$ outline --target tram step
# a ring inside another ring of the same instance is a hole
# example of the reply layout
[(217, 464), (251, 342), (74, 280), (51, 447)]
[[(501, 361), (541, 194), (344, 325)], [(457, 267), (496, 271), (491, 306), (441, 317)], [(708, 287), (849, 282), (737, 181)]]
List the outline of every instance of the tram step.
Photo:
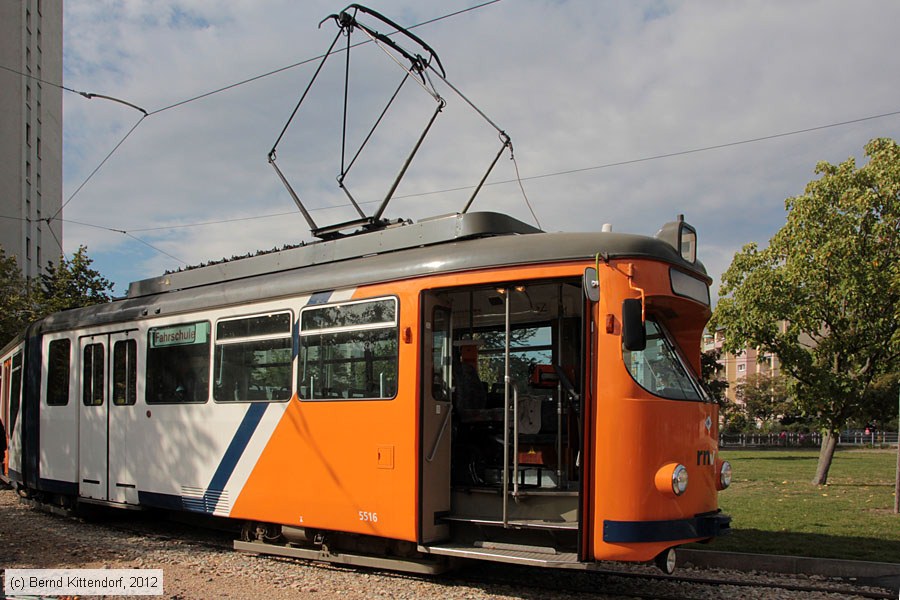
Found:
[(554, 568), (584, 569), (584, 565), (578, 561), (576, 553), (572, 552), (561, 552), (549, 547), (530, 546), (483, 541), (478, 541), (471, 545), (455, 543), (444, 543), (428, 545), (421, 545), (417, 548), (421, 552), (438, 555), (461, 558), (485, 560), (489, 561)]
[[(577, 531), (579, 523), (567, 521), (551, 521), (535, 519), (517, 519), (507, 521), (508, 527), (514, 529), (557, 530)], [(483, 526), (504, 527), (503, 521), (494, 519), (454, 515), (444, 516), (442, 520), (453, 522), (466, 523)]]
[(305, 548), (235, 540), (234, 549), (238, 551), (256, 554), (281, 556), (309, 560), (374, 568), (395, 570), (418, 574), (433, 575), (442, 573), (453, 565), (438, 555), (437, 560), (431, 558), (425, 559), (390, 557), (341, 552), (334, 552), (324, 548)]

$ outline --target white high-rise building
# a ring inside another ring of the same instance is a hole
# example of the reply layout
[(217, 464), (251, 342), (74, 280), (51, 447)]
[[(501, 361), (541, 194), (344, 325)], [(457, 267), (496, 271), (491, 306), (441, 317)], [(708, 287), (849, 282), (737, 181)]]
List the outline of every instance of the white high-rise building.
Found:
[(49, 261), (56, 262), (62, 252), (62, 224), (60, 210), (62, 199), (62, 89), (63, 51), (63, 0), (0, 0), (0, 245), (8, 256), (16, 255), (23, 274), (28, 278), (36, 277)]

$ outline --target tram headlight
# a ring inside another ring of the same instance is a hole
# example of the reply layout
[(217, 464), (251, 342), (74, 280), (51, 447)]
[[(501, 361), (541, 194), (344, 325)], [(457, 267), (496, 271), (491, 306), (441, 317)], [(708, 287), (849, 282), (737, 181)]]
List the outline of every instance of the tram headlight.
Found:
[(720, 490), (724, 490), (730, 486), (732, 479), (732, 468), (729, 461), (722, 461), (719, 469), (718, 488)]
[(686, 491), (688, 484), (688, 471), (684, 465), (676, 463), (669, 463), (660, 468), (657, 472), (655, 478), (655, 486), (659, 492), (668, 495), (680, 496)]
[(687, 468), (680, 464), (674, 469), (672, 476), (672, 489), (676, 496), (680, 496), (686, 491), (688, 484), (688, 475)]

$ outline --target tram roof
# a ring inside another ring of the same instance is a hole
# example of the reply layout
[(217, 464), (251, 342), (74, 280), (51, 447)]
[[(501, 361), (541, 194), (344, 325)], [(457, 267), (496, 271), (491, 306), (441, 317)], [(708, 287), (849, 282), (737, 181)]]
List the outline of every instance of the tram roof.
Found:
[[(499, 213), (472, 213), (445, 217), (404, 226), (349, 238), (311, 244), (304, 247), (172, 274), (133, 283), (128, 296), (112, 302), (56, 313), (40, 321), (32, 333), (63, 330), (82, 326), (124, 322), (329, 290), (387, 282), (438, 273), (464, 272), (469, 270), (576, 260), (592, 260), (599, 252), (606, 259), (629, 258), (649, 258), (673, 264), (708, 281), (704, 265), (686, 261), (672, 245), (657, 237), (611, 232), (547, 233)], [(437, 240), (426, 236), (436, 230), (444, 231), (446, 238)]]
[(177, 272), (130, 283), (126, 297), (131, 298), (175, 290), (192, 288), (227, 281), (321, 264), (332, 263), (383, 253), (459, 240), (493, 236), (541, 233), (541, 230), (506, 215), (492, 212), (452, 214), (425, 219), (415, 223), (402, 222), (374, 231), (367, 231), (331, 240), (315, 242), (295, 248)]

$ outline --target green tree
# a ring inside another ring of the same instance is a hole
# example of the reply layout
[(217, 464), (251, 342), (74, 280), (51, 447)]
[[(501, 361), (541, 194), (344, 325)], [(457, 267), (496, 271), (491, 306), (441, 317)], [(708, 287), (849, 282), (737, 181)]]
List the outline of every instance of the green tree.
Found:
[(735, 387), (736, 398), (743, 403), (747, 416), (754, 421), (770, 425), (791, 413), (793, 409), (788, 390), (788, 383), (783, 376), (769, 373), (750, 373)]
[(722, 352), (718, 349), (706, 351), (701, 354), (701, 366), (702, 378), (711, 396), (721, 405), (728, 401), (724, 393), (729, 386), (728, 382), (720, 377), (721, 372), (725, 368), (719, 361)]
[(870, 386), (864, 399), (863, 411), (858, 420), (858, 427), (864, 427), (871, 423), (881, 430), (897, 428), (898, 404), (898, 395), (900, 395), (900, 372), (893, 372), (879, 377)]
[(894, 140), (874, 139), (864, 147), (869, 163), (857, 169), (853, 157), (838, 165), (820, 162), (815, 171), (822, 176), (808, 184), (804, 194), (786, 200), (787, 222), (763, 250), (751, 243), (738, 252), (722, 279), (719, 302), (713, 317), (713, 327), (725, 328), (727, 349), (735, 352), (749, 345), (779, 356), (784, 370), (793, 378), (791, 386), (799, 407), (824, 433), (814, 484), (825, 484), (840, 429), (865, 406), (870, 387), (882, 375), (895, 369), (900, 355), (900, 148)]
[(729, 386), (728, 382), (721, 378), (721, 373), (725, 368), (719, 361), (721, 354), (721, 350), (715, 349), (701, 353), (701, 375), (707, 390), (719, 407), (720, 432), (725, 433), (732, 433), (738, 431), (742, 428), (744, 420), (740, 418), (741, 412), (735, 403), (726, 396), (726, 391)]
[(24, 330), (25, 326), (33, 319), (33, 305), (28, 286), (19, 268), (15, 257), (6, 255), (4, 250), (0, 247), (0, 348), (8, 342), (16, 335)]
[(38, 277), (38, 285), (34, 291), (35, 297), (41, 316), (68, 309), (110, 302), (113, 284), (92, 267), (93, 260), (88, 256), (86, 247), (82, 245), (73, 255), (71, 259), (61, 256), (57, 265), (49, 261), (44, 273)]

